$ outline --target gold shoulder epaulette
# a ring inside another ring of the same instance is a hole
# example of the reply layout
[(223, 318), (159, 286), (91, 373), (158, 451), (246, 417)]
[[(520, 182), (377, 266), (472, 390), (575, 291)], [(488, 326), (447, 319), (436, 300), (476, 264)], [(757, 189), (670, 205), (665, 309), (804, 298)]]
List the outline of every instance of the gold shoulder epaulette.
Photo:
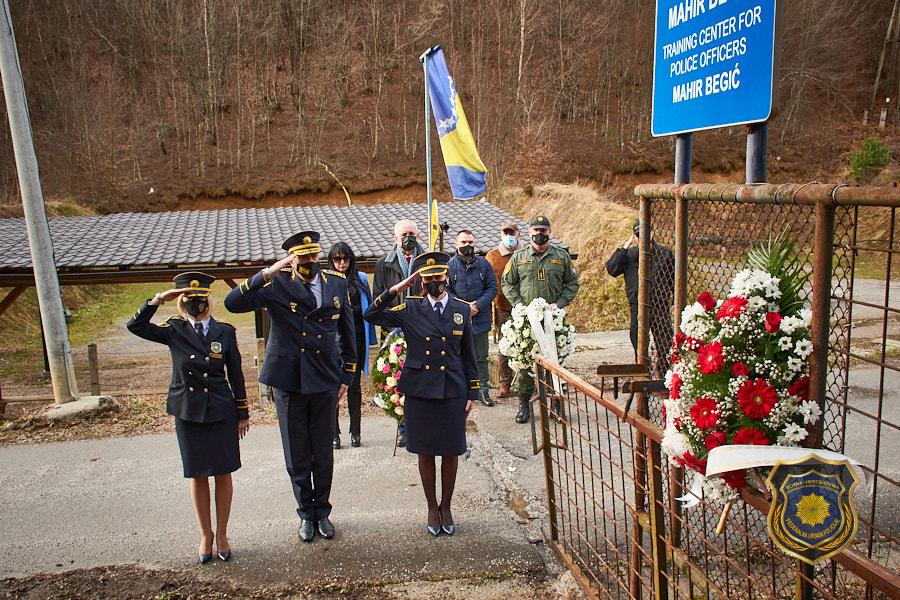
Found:
[(398, 311), (404, 310), (406, 306), (405, 302), (402, 303), (389, 309), (391, 311), (397, 312)]
[(407, 294), (406, 299), (421, 299), (425, 296), (413, 295), (408, 295)]
[(335, 270), (327, 269), (322, 269), (322, 271), (328, 274), (333, 275), (346, 279), (346, 275), (345, 274)]
[(172, 320), (183, 321), (183, 318), (179, 315), (175, 314), (177, 315), (172, 315), (165, 319), (160, 325), (162, 327), (169, 327)]

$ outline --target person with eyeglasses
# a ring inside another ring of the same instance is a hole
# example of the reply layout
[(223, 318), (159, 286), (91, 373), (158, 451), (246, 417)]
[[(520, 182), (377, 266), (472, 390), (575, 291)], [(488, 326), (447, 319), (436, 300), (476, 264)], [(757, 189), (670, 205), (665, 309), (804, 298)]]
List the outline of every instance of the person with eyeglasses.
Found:
[[(372, 301), (372, 295), (366, 274), (357, 270), (356, 255), (346, 242), (338, 242), (330, 248), (327, 257), (332, 269), (344, 275), (348, 283), (350, 305), (353, 311), (354, 318), (357, 358), (357, 364), (363, 368), (357, 368), (353, 382), (348, 386), (347, 400), (350, 417), (350, 438), (352, 447), (359, 447), (361, 443), (361, 405), (362, 401), (361, 384), (362, 373), (369, 374), (369, 347), (376, 342), (374, 326), (363, 319), (363, 314)], [(341, 449), (339, 409), (335, 416), (335, 432), (333, 442), (333, 449)], [(336, 342), (340, 347), (340, 336)]]

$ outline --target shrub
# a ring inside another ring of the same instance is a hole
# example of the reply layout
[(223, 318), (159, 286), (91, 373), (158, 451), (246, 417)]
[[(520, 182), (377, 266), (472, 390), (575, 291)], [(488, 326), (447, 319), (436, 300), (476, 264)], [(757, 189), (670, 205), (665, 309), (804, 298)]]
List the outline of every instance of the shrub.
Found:
[(868, 138), (862, 142), (861, 148), (852, 152), (850, 162), (851, 162), (852, 176), (857, 182), (868, 181), (879, 173), (887, 166), (891, 159), (891, 151), (886, 147), (876, 138)]

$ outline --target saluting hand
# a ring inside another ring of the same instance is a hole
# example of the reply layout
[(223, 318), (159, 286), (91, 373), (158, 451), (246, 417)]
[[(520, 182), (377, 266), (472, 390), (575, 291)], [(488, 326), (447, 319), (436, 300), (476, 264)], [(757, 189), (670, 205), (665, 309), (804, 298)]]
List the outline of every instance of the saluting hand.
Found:
[(250, 422), (247, 418), (247, 420), (240, 420), (238, 424), (238, 428), (239, 438), (242, 440), (250, 428)]
[(297, 256), (291, 254), (286, 256), (262, 271), (263, 278), (267, 281), (271, 280), (281, 269), (291, 264)]
[(397, 294), (410, 288), (414, 283), (416, 278), (418, 277), (418, 273), (414, 273), (399, 283), (391, 287), (390, 290), (392, 294)]
[(190, 288), (180, 288), (178, 289), (170, 289), (164, 292), (157, 294), (150, 302), (150, 304), (156, 305), (176, 299), (181, 295), (190, 290)]

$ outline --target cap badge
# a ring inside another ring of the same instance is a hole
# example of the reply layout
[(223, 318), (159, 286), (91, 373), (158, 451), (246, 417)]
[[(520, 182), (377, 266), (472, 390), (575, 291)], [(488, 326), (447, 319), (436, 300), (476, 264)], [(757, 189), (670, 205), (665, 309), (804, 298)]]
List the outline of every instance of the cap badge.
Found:
[(426, 264), (427, 266), (431, 266), (435, 265), (436, 262), (434, 258), (430, 258), (426, 260)]
[(198, 280), (191, 280), (189, 284), (190, 287), (193, 288), (198, 288), (199, 286), (200, 285)]
[(310, 236), (306, 236), (303, 238), (303, 242), (304, 244), (308, 244), (312, 241)]

